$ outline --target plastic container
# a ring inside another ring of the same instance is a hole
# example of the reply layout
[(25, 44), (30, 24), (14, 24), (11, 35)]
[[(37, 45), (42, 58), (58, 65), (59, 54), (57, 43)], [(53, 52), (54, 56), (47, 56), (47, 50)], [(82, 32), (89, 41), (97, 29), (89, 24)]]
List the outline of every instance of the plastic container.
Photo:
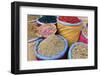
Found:
[(75, 46), (79, 44), (85, 44), (82, 42), (75, 42), (74, 45), (73, 43), (69, 49), (68, 54), (68, 59), (72, 59), (72, 51)]
[(40, 39), (36, 41), (35, 52), (36, 57), (40, 60), (51, 60), (62, 59), (60, 58), (64, 57), (65, 53), (67, 52), (68, 44), (67, 40), (65, 40), (62, 36), (58, 35), (57, 36), (63, 40), (64, 40), (65, 47), (63, 51), (59, 52), (59, 54), (51, 57), (44, 56), (38, 53), (38, 49), (40, 49), (38, 47), (40, 43), (43, 39)]

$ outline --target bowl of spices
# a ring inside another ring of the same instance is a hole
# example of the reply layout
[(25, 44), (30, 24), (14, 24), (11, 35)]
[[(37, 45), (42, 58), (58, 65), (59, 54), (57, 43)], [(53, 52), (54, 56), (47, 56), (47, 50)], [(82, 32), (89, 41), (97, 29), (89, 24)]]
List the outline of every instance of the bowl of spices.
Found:
[(67, 50), (68, 46), (68, 44), (67, 40), (66, 40), (61, 36), (59, 35), (55, 35), (53, 34), (51, 35), (45, 39), (41, 39), (36, 42), (36, 44), (35, 51), (36, 49), (35, 53), (36, 57), (41, 60), (53, 60), (62, 58), (65, 54)]
[(43, 16), (37, 20), (37, 23), (41, 25), (48, 24), (56, 24), (56, 16)]
[(87, 59), (88, 57), (88, 48), (87, 44), (86, 44), (82, 42), (77, 42), (73, 44), (72, 45), (69, 50), (68, 53), (68, 59)]

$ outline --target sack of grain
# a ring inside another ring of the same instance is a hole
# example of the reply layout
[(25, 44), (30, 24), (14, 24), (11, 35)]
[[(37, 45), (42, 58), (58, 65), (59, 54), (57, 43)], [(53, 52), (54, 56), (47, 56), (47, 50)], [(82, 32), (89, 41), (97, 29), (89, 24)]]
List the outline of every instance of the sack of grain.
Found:
[(82, 20), (78, 19), (77, 17), (69, 16), (59, 16), (57, 19), (57, 27), (58, 31), (62, 36), (68, 40), (69, 46), (73, 43), (78, 41), (81, 29), (82, 29)]
[(67, 50), (68, 46), (68, 44), (67, 40), (65, 40), (62, 36), (58, 35), (55, 35), (53, 34), (51, 35), (45, 39), (37, 41), (36, 50), (36, 56), (38, 59), (47, 60), (52, 60), (62, 58), (65, 54)]

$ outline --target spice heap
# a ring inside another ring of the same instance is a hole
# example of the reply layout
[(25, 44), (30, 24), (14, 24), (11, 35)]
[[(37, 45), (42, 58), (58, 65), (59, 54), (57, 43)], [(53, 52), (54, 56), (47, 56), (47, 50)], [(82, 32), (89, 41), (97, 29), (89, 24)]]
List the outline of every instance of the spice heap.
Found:
[(29, 21), (28, 26), (28, 40), (34, 38), (38, 37), (38, 34), (37, 36), (38, 30), (37, 23), (33, 22), (35, 23), (30, 23)]
[(42, 17), (37, 21), (47, 24), (45, 23), (56, 23), (56, 16), (44, 16)]
[(39, 30), (38, 33), (39, 31), (39, 36), (46, 37), (47, 37), (52, 34), (55, 34), (57, 30), (55, 25), (53, 24), (46, 24), (41, 26), (37, 29)]
[(39, 17), (40, 16), (28, 15), (28, 21), (31, 22), (34, 20), (38, 19)]
[(64, 22), (72, 23), (72, 24), (80, 22), (80, 19), (78, 17), (72, 16), (60, 16), (59, 19), (60, 20)]
[(54, 56), (58, 54), (62, 51), (63, 51), (65, 46), (64, 45), (64, 41), (60, 38), (57, 36), (53, 34), (49, 36), (44, 40), (40, 43), (38, 52), (42, 55), (44, 56), (48, 56), (49, 57)]
[(36, 21), (39, 17), (38, 15), (33, 16), (35, 15), (29, 15), (27, 16), (28, 24), (27, 22), (28, 26), (28, 30), (27, 28), (28, 32), (28, 35), (27, 33), (28, 37), (28, 40), (34, 38), (38, 37), (37, 32), (38, 34), (38, 25)]
[(79, 44), (75, 45), (75, 46), (72, 50), (72, 59), (84, 59), (88, 57), (88, 48), (86, 44), (82, 43), (83, 44)]

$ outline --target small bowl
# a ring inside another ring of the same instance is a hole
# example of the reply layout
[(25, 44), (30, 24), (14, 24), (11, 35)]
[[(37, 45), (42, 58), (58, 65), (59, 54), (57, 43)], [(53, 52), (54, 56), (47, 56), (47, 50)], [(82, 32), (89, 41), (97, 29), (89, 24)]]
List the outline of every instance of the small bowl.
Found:
[(72, 51), (75, 46), (79, 44), (86, 44), (82, 42), (75, 42), (74, 45), (73, 43), (69, 49), (68, 54), (68, 59), (72, 59)]

